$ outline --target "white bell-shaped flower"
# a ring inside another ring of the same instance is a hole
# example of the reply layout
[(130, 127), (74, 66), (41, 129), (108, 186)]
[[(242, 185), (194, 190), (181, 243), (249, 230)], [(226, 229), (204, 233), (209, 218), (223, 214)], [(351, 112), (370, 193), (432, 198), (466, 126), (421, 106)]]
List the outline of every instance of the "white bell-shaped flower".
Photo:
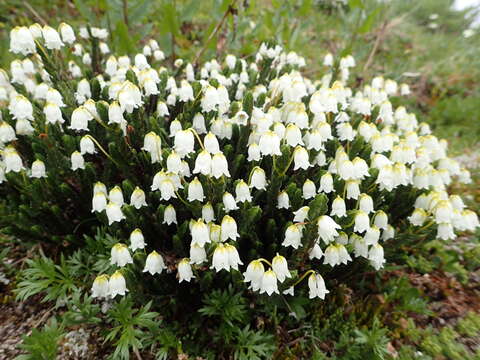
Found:
[(190, 262), (188, 258), (183, 258), (178, 264), (178, 273), (179, 281), (180, 283), (184, 281), (190, 282), (191, 279), (196, 277), (193, 274), (192, 268), (190, 264)]
[(272, 270), (274, 271), (278, 281), (282, 283), (286, 278), (291, 278), (292, 276), (289, 270), (288, 269), (288, 265), (286, 259), (282, 256), (277, 253), (275, 257), (273, 258), (272, 263)]
[(112, 265), (116, 265), (120, 267), (122, 267), (128, 264), (133, 263), (133, 260), (130, 254), (126, 245), (121, 243), (117, 243), (112, 247), (111, 252), (111, 257), (110, 262)]
[(204, 198), (205, 198), (203, 188), (201, 183), (196, 176), (190, 183), (188, 186), (188, 193), (187, 200), (191, 202), (196, 200), (202, 202), (203, 202)]
[(202, 247), (207, 243), (211, 242), (208, 225), (204, 223), (203, 219), (198, 219), (200, 220), (192, 221), (190, 229), (192, 240), (191, 245), (192, 247), (195, 243), (196, 244)]
[(274, 293), (280, 294), (279, 293), (277, 279), (277, 277), (274, 271), (270, 269), (270, 270), (265, 271), (263, 275), (262, 276), (260, 288), (260, 294), (266, 293), (270, 296)]
[(74, 171), (78, 169), (85, 169), (85, 162), (83, 157), (81, 153), (77, 151), (74, 151), (71, 155), (71, 169)]
[(106, 207), (106, 212), (109, 223), (109, 225), (111, 225), (115, 222), (119, 222), (125, 219), (126, 218), (123, 213), (120, 206), (117, 204), (113, 202), (109, 202)]
[(308, 281), (309, 291), (309, 298), (311, 299), (317, 297), (321, 298), (319, 299), (324, 299), (326, 294), (330, 293), (329, 292), (326, 288), (324, 280), (320, 274), (316, 273), (312, 273), (309, 277)]
[(108, 285), (109, 291), (109, 297), (113, 298), (117, 295), (119, 295), (124, 296), (128, 290), (126, 287), (126, 283), (125, 279), (121, 273), (121, 272), (117, 270), (114, 274), (110, 277)]
[(144, 249), (146, 245), (142, 231), (138, 228), (135, 228), (131, 233), (129, 237), (130, 242), (130, 246), (129, 247), (132, 251), (136, 251), (138, 249)]
[(43, 178), (47, 177), (46, 172), (45, 164), (43, 161), (36, 159), (32, 164), (31, 171), (31, 175), (29, 175), (33, 178)]
[(252, 170), (250, 182), (250, 187), (254, 188), (258, 190), (265, 190), (267, 184), (265, 171), (261, 168), (257, 166)]
[(258, 291), (260, 288), (262, 283), (262, 279), (265, 272), (264, 266), (260, 260), (252, 260), (247, 267), (246, 272), (243, 273), (244, 277), (244, 281), (247, 283), (250, 282), (250, 285), (253, 291)]
[(253, 200), (252, 199), (248, 185), (242, 180), (240, 180), (237, 184), (235, 188), (236, 199), (234, 199), (238, 202), (250, 202)]
[(199, 244), (195, 244), (190, 247), (190, 263), (193, 264), (197, 264), (197, 265), (201, 264), (207, 260), (207, 256), (206, 253), (205, 248), (198, 245)]
[(107, 298), (109, 295), (109, 279), (108, 275), (103, 275), (97, 276), (94, 281), (92, 287), (92, 298)]
[(151, 275), (160, 274), (166, 267), (162, 256), (154, 250), (147, 256), (144, 269), (143, 268), (143, 272), (149, 272)]
[(333, 241), (335, 237), (339, 235), (336, 229), (341, 229), (341, 226), (336, 223), (332, 218), (326, 215), (323, 215), (318, 218), (317, 222), (318, 230), (319, 237), (327, 244)]
[(170, 225), (173, 223), (177, 224), (177, 220), (175, 208), (171, 204), (167, 206), (164, 211), (164, 218), (163, 223), (167, 223), (165, 224)]

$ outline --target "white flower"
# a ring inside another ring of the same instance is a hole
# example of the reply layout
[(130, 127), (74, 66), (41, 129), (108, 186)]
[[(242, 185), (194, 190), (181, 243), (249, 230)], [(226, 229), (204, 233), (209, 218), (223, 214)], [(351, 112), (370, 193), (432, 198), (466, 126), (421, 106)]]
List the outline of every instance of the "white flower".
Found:
[(206, 253), (205, 248), (200, 246), (196, 244), (195, 244), (190, 247), (190, 263), (193, 264), (201, 264), (207, 260), (207, 256)]
[(192, 240), (191, 245), (192, 247), (195, 243), (196, 244), (202, 247), (207, 243), (211, 243), (210, 236), (208, 226), (206, 225), (202, 219), (200, 219), (196, 221), (192, 221), (190, 229)]
[(369, 195), (365, 194), (361, 194), (359, 197), (359, 209), (364, 212), (368, 214), (374, 211), (373, 204), (373, 200)]
[(85, 169), (85, 164), (84, 159), (81, 153), (77, 151), (76, 151), (71, 154), (71, 169), (74, 171), (78, 169)]
[(69, 127), (70, 129), (79, 131), (82, 130), (88, 131), (88, 125), (89, 121), (93, 119), (92, 115), (84, 106), (80, 106), (73, 111), (71, 117), (71, 124)]
[[(280, 150), (280, 138), (272, 131), (268, 131), (261, 135), (258, 146), (259, 146), (260, 153), (263, 155), (282, 155), (282, 154)], [(308, 153), (307, 155), (307, 161), (308, 159)]]
[(205, 149), (198, 154), (195, 162), (195, 166), (193, 170), (194, 175), (195, 174), (199, 173), (203, 175), (210, 175), (212, 170), (212, 159), (210, 154)]
[(381, 210), (380, 210), (375, 213), (374, 221), (374, 225), (378, 227), (380, 229), (386, 229), (388, 225), (388, 218), (385, 212)]
[(37, 159), (32, 163), (31, 172), (31, 177), (34, 178), (42, 178), (47, 177), (45, 165), (43, 161)]
[(452, 240), (456, 238), (455, 234), (454, 233), (452, 224), (448, 223), (440, 223), (438, 224), (437, 233), (437, 238), (439, 238), (443, 240)]
[(191, 202), (197, 200), (201, 202), (205, 199), (203, 188), (201, 183), (196, 176), (190, 183), (188, 186), (188, 193), (187, 200)]
[(260, 290), (260, 294), (266, 293), (270, 296), (274, 293), (280, 294), (279, 293), (276, 273), (270, 269), (263, 273), (261, 280)]
[(302, 137), (300, 129), (294, 124), (290, 123), (286, 128), (285, 137), (286, 141), (289, 146), (294, 147), (298, 145), (304, 145), (303, 140), (302, 142)]
[(14, 148), (9, 146), (3, 150), (3, 159), (5, 167), (5, 173), (7, 173), (11, 171), (15, 172), (19, 172), (24, 169), (21, 158), (18, 153)]
[(43, 109), (44, 115), (45, 113), (46, 122), (52, 124), (58, 123), (62, 124), (65, 121), (62, 116), (61, 110), (59, 106), (53, 103), (47, 102), (44, 107)]
[(144, 239), (143, 233), (140, 229), (136, 228), (136, 229), (132, 231), (129, 238), (130, 242), (130, 246), (129, 246), (132, 251), (134, 251), (138, 249), (144, 249), (146, 245)]
[(215, 220), (215, 217), (214, 210), (210, 202), (207, 202), (206, 204), (202, 206), (202, 218), (206, 223), (210, 223), (210, 222)]
[(261, 168), (257, 166), (252, 170), (250, 182), (250, 186), (259, 190), (265, 190), (266, 188), (266, 176), (265, 171)]
[(324, 58), (323, 63), (324, 66), (328, 66), (329, 67), (333, 66), (333, 60), (334, 62), (333, 55), (331, 53), (327, 53)]
[(325, 283), (323, 278), (320, 274), (316, 273), (312, 273), (309, 277), (308, 281), (309, 291), (309, 298), (311, 299), (317, 297), (324, 299), (326, 294), (330, 293), (329, 292), (326, 288)]
[(374, 225), (373, 226), (367, 229), (364, 237), (365, 243), (368, 245), (372, 245), (378, 243), (380, 236), (380, 229)]
[(120, 295), (124, 296), (127, 291), (125, 279), (121, 273), (121, 272), (117, 270), (114, 274), (110, 277), (108, 285), (109, 291), (109, 296), (113, 299), (116, 295)]
[(294, 216), (294, 217), (293, 221), (296, 222), (303, 223), (308, 217), (308, 213), (310, 209), (308, 206), (304, 206), (297, 210), (298, 211), (293, 212)]
[(173, 223), (177, 224), (176, 212), (174, 207), (170, 203), (165, 209), (164, 214), (164, 218), (163, 223), (167, 223), (165, 224), (170, 225)]
[(118, 93), (118, 101), (122, 110), (126, 111), (128, 113), (132, 113), (134, 109), (138, 108), (143, 104), (142, 99), (142, 95), (140, 89), (134, 84), (129, 81), (125, 81), (122, 85), (121, 89)]
[(63, 99), (62, 96), (59, 91), (53, 88), (49, 88), (46, 94), (46, 99), (45, 97), (46, 103), (52, 103), (60, 107), (64, 107), (66, 105), (63, 103)]
[(336, 229), (341, 229), (341, 226), (336, 223), (332, 218), (326, 215), (323, 215), (318, 218), (317, 224), (319, 237), (327, 244), (333, 241), (335, 237), (339, 235)]
[(225, 192), (223, 195), (222, 199), (224, 207), (224, 208), (227, 213), (233, 210), (237, 210), (239, 208), (238, 207), (234, 198), (233, 195), (228, 192)]
[(130, 205), (136, 207), (134, 208), (139, 209), (143, 206), (147, 206), (145, 194), (145, 192), (137, 186), (132, 193), (130, 199)]
[(305, 170), (309, 168), (311, 165), (309, 162), (309, 155), (307, 150), (301, 146), (297, 146), (295, 149), (293, 154), (294, 158), (294, 170), (301, 169)]
[(362, 233), (366, 231), (370, 227), (370, 223), (368, 214), (361, 210), (357, 210), (354, 220), (354, 231), (358, 233)]
[(9, 111), (14, 119), (19, 120), (33, 120), (33, 108), (31, 102), (27, 98), (22, 95), (16, 95), (11, 101), (9, 107)]
[(96, 153), (95, 146), (93, 142), (89, 136), (83, 136), (80, 141), (80, 152), (82, 155), (87, 154), (94, 154)]
[(360, 194), (360, 190), (359, 186), (360, 182), (359, 180), (350, 180), (346, 181), (347, 194), (346, 197), (348, 199), (358, 199), (358, 198)]
[(277, 197), (277, 208), (280, 209), (288, 209), (290, 206), (289, 197), (287, 192), (286, 191), (282, 191)]
[(324, 192), (328, 194), (329, 193), (333, 191), (334, 191), (333, 184), (333, 179), (332, 175), (328, 172), (321, 176), (320, 183), (319, 192)]
[(303, 194), (303, 198), (307, 200), (316, 196), (316, 189), (315, 185), (312, 180), (307, 179), (304, 183), (302, 189)]
[(382, 240), (385, 241), (391, 239), (393, 239), (395, 235), (395, 231), (393, 227), (390, 225), (388, 225), (386, 229), (383, 231), (382, 236)]
[(309, 251), (309, 258), (310, 260), (315, 259), (321, 259), (321, 258), (324, 254), (322, 250), (317, 242), (316, 241), (314, 245)]
[(272, 268), (277, 278), (281, 283), (287, 278), (291, 278), (292, 276), (289, 270), (288, 269), (288, 265), (286, 259), (282, 256), (280, 256), (277, 252), (277, 255), (273, 258), (272, 263)]
[(346, 205), (344, 200), (339, 196), (337, 196), (332, 203), (332, 209), (330, 213), (331, 216), (335, 216), (342, 217), (346, 216)]
[(107, 205), (107, 198), (104, 192), (98, 192), (93, 194), (94, 195), (92, 199), (92, 212), (101, 212), (105, 210)]
[(194, 151), (194, 145), (195, 141), (192, 128), (185, 130), (180, 130), (175, 134), (174, 141), (174, 147), (176, 152), (182, 157), (191, 153)]
[(230, 239), (235, 241), (240, 235), (238, 234), (236, 221), (230, 216), (229, 215), (225, 215), (222, 220), (221, 225), (221, 241), (225, 241), (229, 239)]
[(384, 251), (382, 246), (378, 244), (374, 244), (370, 249), (368, 255), (368, 259), (369, 259), (372, 266), (377, 270), (378, 270), (383, 267), (383, 265), (385, 262), (384, 255)]
[(208, 85), (206, 89), (204, 91), (204, 95), (202, 98), (201, 102), (202, 110), (205, 112), (215, 111), (220, 101), (219, 96), (217, 89), (210, 85)]
[(15, 133), (15, 131), (12, 126), (5, 122), (0, 123), (0, 143), (6, 143), (17, 139)]
[(161, 181), (159, 185), (159, 189), (161, 193), (161, 199), (167, 201), (168, 201), (172, 198), (176, 198), (177, 197), (175, 193), (175, 186), (173, 182), (170, 178), (166, 178)]
[(248, 185), (242, 180), (240, 180), (237, 184), (235, 188), (236, 198), (235, 200), (238, 202), (250, 202), (253, 200), (252, 199)]
[(215, 135), (211, 132), (210, 132), (206, 134), (204, 138), (204, 142), (205, 150), (209, 153), (213, 155), (219, 153), (220, 151), (218, 140)]
[(166, 267), (163, 259), (161, 255), (159, 254), (154, 250), (147, 256), (144, 269), (143, 268), (143, 272), (148, 272), (152, 275), (156, 274), (160, 274)]
[(262, 279), (265, 272), (264, 266), (260, 260), (252, 260), (247, 267), (246, 272), (242, 275), (244, 275), (244, 280), (247, 284), (249, 282), (251, 283), (251, 287), (253, 291), (256, 291), (260, 289), (262, 283)]
[(92, 298), (107, 298), (109, 294), (109, 280), (108, 275), (103, 275), (97, 276), (94, 281), (92, 287)]
[(110, 262), (112, 265), (116, 265), (120, 267), (122, 267), (128, 264), (133, 263), (133, 260), (130, 254), (126, 245), (121, 243), (117, 243), (112, 247), (111, 252), (111, 257)]
[(213, 177), (218, 178), (219, 178), (225, 175), (226, 177), (230, 177), (230, 174), (228, 168), (228, 163), (226, 158), (223, 153), (217, 153), (212, 157), (211, 168), (211, 173)]
[(54, 49), (58, 50), (59, 49), (64, 45), (62, 41), (61, 40), (60, 36), (56, 30), (46, 25), (42, 28), (42, 34), (45, 41), (45, 46), (49, 49), (54, 50)]
[(412, 225), (417, 226), (422, 226), (426, 219), (427, 219), (428, 215), (424, 209), (418, 208), (413, 211), (412, 215), (408, 217), (408, 219)]
[(10, 35), (10, 51), (14, 53), (19, 53), (23, 55), (27, 55), (36, 51), (36, 47), (35, 43), (34, 38), (32, 34), (28, 28), (24, 26), (18, 28), (18, 26), (11, 30)]
[(327, 247), (324, 254), (324, 264), (328, 264), (333, 267), (339, 264), (340, 264), (339, 251), (339, 249), (337, 245), (332, 244)]
[(179, 282), (185, 281), (190, 282), (191, 279), (196, 277), (193, 274), (189, 259), (185, 258), (178, 263), (178, 272)]
[(299, 249), (297, 248), (301, 245), (302, 229), (303, 229), (301, 225), (293, 224), (289, 226), (288, 226), (285, 232), (285, 238), (283, 242), (282, 241), (282, 246), (289, 247), (287, 246), (291, 246), (295, 249)]
[(253, 143), (249, 145), (248, 150), (248, 155), (247, 160), (250, 161), (259, 161), (261, 158), (261, 154), (259, 145), (255, 144), (257, 143)]
[(161, 159), (162, 161), (161, 139), (158, 135), (153, 132), (150, 132), (145, 135), (144, 142), (142, 149), (150, 153), (152, 165), (154, 163), (160, 162)]
[(115, 222), (119, 222), (125, 219), (126, 218), (123, 213), (120, 206), (118, 204), (111, 202), (109, 202), (106, 207), (106, 212), (108, 220), (110, 225)]
[(124, 202), (124, 198), (123, 196), (122, 189), (118, 186), (116, 186), (110, 190), (108, 195), (110, 202), (117, 204), (119, 206), (123, 206)]
[[(113, 101), (113, 102), (109, 104), (108, 113), (108, 117), (109, 119), (108, 124), (121, 124), (125, 122), (124, 116), (123, 115), (123, 111), (124, 111), (120, 105), (117, 101)], [(151, 133), (150, 133), (146, 135), (146, 138), (149, 134), (153, 134)]]

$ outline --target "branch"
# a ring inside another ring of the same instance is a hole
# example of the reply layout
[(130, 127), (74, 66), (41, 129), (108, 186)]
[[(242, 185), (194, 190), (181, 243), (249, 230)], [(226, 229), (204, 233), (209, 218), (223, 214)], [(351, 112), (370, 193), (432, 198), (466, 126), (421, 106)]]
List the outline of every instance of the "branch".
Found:
[(234, 7), (234, 6), (237, 1), (238, 0), (233, 0), (231, 4), (228, 7), (220, 21), (209, 36), (205, 43), (203, 47), (197, 54), (192, 65), (197, 66), (198, 62), (203, 54), (206, 50), (209, 43), (222, 27), (229, 14), (233, 14), (237, 11)]

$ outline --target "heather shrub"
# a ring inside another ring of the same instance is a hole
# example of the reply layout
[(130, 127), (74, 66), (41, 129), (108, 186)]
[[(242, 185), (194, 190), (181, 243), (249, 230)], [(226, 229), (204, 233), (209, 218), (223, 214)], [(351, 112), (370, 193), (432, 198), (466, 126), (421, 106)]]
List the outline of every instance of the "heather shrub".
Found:
[[(265, 42), (251, 62), (231, 55), (200, 64), (179, 58), (169, 65), (154, 39), (147, 42), (141, 54), (110, 54), (106, 29), (85, 27), (76, 32), (64, 22), (56, 29), (36, 24), (11, 30), (9, 50), (19, 56), (0, 76), (2, 162), (0, 166), (1, 216), (0, 223), (5, 233), (63, 248), (67, 252), (84, 249), (88, 285), (94, 298), (116, 299), (129, 293), (146, 300), (173, 295), (192, 304), (217, 287), (242, 286), (253, 294), (284, 295), (326, 299), (333, 283), (347, 280), (352, 272), (380, 270), (388, 260), (385, 254), (399, 255), (403, 244), (413, 244), (434, 237), (447, 241), (455, 239), (455, 231), (474, 230), (478, 225), (477, 215), (466, 208), (460, 196), (447, 192), (451, 181), (470, 182), (470, 174), (447, 154), (447, 141), (435, 138), (428, 125), (401, 105), (401, 96), (410, 96), (409, 86), (378, 76), (363, 85), (348, 81), (356, 60), (350, 55), (335, 60), (330, 53), (323, 58), (324, 76), (313, 80), (301, 75), (307, 65), (301, 56)], [(187, 315), (189, 305), (170, 299), (163, 307), (179, 306)], [(82, 283), (65, 290), (82, 289)]]

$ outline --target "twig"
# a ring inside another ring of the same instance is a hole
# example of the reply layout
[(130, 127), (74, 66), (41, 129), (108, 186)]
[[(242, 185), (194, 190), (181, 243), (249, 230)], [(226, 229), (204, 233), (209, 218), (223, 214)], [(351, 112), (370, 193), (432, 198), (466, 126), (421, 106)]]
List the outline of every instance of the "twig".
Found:
[(48, 316), (55, 308), (56, 307), (52, 307), (44, 313), (41, 317), (33, 326), (28, 332), (27, 335), (28, 336), (32, 333), (33, 329), (36, 329)]
[(142, 360), (142, 358), (138, 350), (138, 348), (137, 350), (135, 347), (133, 351), (138, 360)]
[(25, 7), (31, 12), (33, 16), (37, 18), (37, 20), (43, 24), (43, 25), (47, 25), (47, 22), (34, 10), (28, 2), (24, 2)]
[(235, 10), (234, 6), (237, 1), (238, 0), (233, 0), (231, 4), (228, 7), (220, 21), (216, 26), (205, 42), (204, 46), (202, 48), (197, 54), (195, 58), (193, 63), (195, 67), (197, 65), (199, 60), (208, 47), (208, 45), (212, 39), (218, 32), (222, 27), (229, 14), (234, 14), (236, 10)]
[(123, 16), (124, 22), (126, 25), (128, 30), (129, 25), (128, 14), (128, 0), (123, 0)]
[(374, 45), (363, 68), (363, 72), (365, 72), (369, 67), (373, 61), (375, 55), (381, 42), (383, 42), (383, 41), (385, 37), (385, 31), (387, 27), (387, 22), (383, 23), (379, 31), (378, 31)]

